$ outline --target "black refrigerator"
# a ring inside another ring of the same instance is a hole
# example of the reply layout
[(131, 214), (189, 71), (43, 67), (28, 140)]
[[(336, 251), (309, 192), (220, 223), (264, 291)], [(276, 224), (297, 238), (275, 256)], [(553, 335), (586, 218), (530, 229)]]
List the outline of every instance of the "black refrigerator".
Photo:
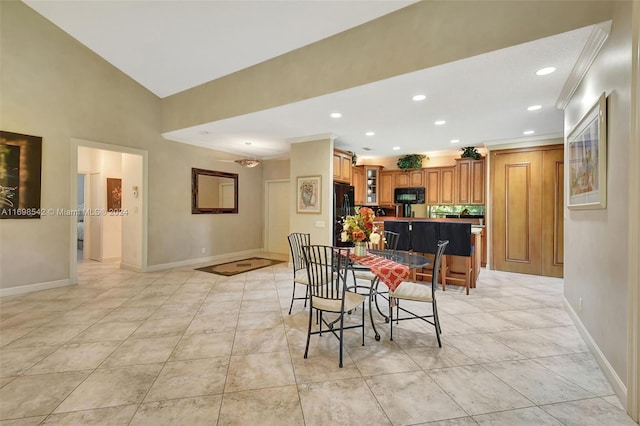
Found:
[(354, 245), (349, 242), (343, 243), (341, 240), (341, 233), (343, 228), (344, 218), (348, 215), (354, 215), (354, 187), (350, 185), (336, 182), (334, 183), (333, 198), (333, 223), (334, 229), (333, 246), (349, 246)]

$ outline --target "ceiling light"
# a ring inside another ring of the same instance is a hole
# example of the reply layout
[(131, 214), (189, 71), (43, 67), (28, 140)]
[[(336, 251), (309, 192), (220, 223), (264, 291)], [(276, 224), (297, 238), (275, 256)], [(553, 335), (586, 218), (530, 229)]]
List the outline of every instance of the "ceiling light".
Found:
[(251, 141), (247, 141), (246, 140), (245, 145), (252, 145), (252, 142)]
[(207, 135), (211, 133), (211, 132), (206, 130), (203, 130), (198, 132), (200, 135)]
[(523, 135), (531, 135), (535, 133), (535, 131), (533, 130), (527, 130), (523, 132)]
[(527, 108), (528, 111), (533, 111), (541, 109), (541, 105), (533, 105), (528, 107)]
[(426, 99), (426, 95), (422, 94), (417, 94), (412, 97), (412, 100), (417, 102), (422, 101)]
[(338, 112), (333, 112), (335, 113), (331, 113), (330, 116), (332, 118), (338, 118), (342, 117), (342, 114)]
[(367, 136), (371, 136), (375, 135), (375, 132), (371, 131), (369, 131), (364, 134)]
[(546, 67), (541, 69), (536, 72), (536, 75), (540, 76), (547, 75), (552, 73), (557, 70), (556, 69), (555, 67)]
[(244, 167), (251, 168), (258, 166), (261, 162), (260, 160), (256, 159), (238, 159), (240, 160), (235, 160), (236, 163)]
[(392, 148), (394, 150), (398, 150), (401, 148), (397, 146)]
[(461, 141), (458, 139), (452, 139), (450, 142), (450, 143), (455, 144), (455, 143), (459, 143)]
[(437, 122), (436, 120), (434, 124), (440, 126), (446, 124), (446, 121), (444, 120), (438, 120)]

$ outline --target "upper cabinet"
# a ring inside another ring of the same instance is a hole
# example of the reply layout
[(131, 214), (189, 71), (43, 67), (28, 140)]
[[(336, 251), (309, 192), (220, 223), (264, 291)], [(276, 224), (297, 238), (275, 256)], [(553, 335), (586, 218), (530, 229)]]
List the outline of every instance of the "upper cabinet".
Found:
[(395, 171), (395, 187), (420, 187), (424, 186), (424, 182), (423, 175), (424, 177), (423, 169), (414, 169), (416, 170), (402, 171)]
[(450, 167), (444, 167), (428, 168), (424, 170), (426, 193), (426, 204), (440, 205), (454, 204), (455, 200), (454, 191), (455, 193), (455, 176), (456, 168), (452, 166)]
[(379, 206), (394, 206), (394, 195), (395, 183), (394, 181), (396, 173), (395, 171), (384, 171), (380, 170), (378, 180), (379, 202)]
[(357, 167), (353, 167), (352, 172), (352, 180), (354, 188), (354, 201), (355, 205), (365, 205), (365, 195), (366, 191), (365, 182), (365, 172), (363, 167), (359, 166)]
[(352, 155), (348, 152), (337, 149), (334, 149), (333, 158), (333, 177), (334, 181), (350, 184), (352, 183)]
[(483, 158), (477, 160), (469, 158), (456, 159), (456, 169), (457, 179), (456, 204), (472, 205), (476, 204), (480, 205), (485, 203), (485, 159)]
[(365, 205), (373, 205), (375, 206), (379, 204), (379, 174), (382, 167), (376, 166), (364, 166), (365, 174), (365, 186), (366, 190), (365, 197)]

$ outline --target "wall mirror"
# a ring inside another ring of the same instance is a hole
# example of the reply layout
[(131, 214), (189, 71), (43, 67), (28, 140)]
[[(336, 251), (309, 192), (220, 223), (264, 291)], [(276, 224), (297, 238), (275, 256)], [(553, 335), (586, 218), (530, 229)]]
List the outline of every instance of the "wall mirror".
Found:
[(211, 214), (238, 213), (238, 174), (192, 168), (192, 214), (202, 214), (206, 213)]

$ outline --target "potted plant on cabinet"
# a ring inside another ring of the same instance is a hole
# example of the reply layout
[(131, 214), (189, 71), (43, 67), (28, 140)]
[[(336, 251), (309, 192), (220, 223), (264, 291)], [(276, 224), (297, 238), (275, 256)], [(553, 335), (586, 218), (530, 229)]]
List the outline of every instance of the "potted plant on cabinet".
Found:
[(400, 157), (397, 163), (397, 167), (405, 172), (410, 169), (418, 169), (422, 167), (422, 160), (427, 156), (419, 154), (411, 154)]
[(476, 159), (476, 160), (481, 158), (481, 154), (479, 153), (475, 147), (465, 147), (460, 149), (463, 151), (460, 158), (471, 158)]

